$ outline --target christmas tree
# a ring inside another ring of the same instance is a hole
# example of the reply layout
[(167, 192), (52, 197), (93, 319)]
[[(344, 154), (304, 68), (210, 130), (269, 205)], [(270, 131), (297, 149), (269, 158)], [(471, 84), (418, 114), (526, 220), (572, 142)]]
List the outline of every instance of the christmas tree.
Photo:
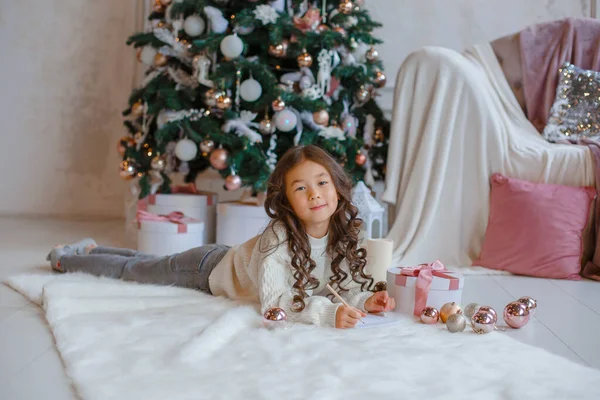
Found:
[(170, 173), (183, 173), (186, 182), (194, 182), (198, 173), (210, 167), (218, 170), (228, 191), (247, 186), (255, 193), (265, 191), (268, 177), (279, 157), (289, 148), (297, 144), (317, 144), (329, 151), (357, 182), (362, 179), (368, 184), (384, 179), (389, 125), (375, 99), (387, 81), (375, 45), (382, 42), (371, 34), (380, 24), (372, 20), (360, 0), (155, 0), (153, 11), (149, 17), (146, 32), (134, 34), (127, 42), (137, 49), (138, 60), (147, 67), (142, 85), (131, 94), (128, 109), (123, 112), (129, 134), (119, 140), (118, 149), (123, 158), (119, 172), (124, 179), (139, 179), (142, 199), (149, 193), (170, 193)]

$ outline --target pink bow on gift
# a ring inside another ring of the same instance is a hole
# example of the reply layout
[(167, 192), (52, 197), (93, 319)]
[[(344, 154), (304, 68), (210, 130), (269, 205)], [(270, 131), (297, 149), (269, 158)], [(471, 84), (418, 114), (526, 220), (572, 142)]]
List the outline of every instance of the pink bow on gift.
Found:
[[(444, 273), (449, 272), (439, 260), (436, 260), (435, 262), (427, 264), (422, 264), (415, 267), (405, 267), (401, 268), (401, 274), (397, 278), (404, 278), (408, 276), (417, 277), (417, 280), (415, 286), (415, 296), (414, 315), (419, 317), (426, 304), (431, 284), (434, 276), (451, 280), (449, 289), (454, 290), (458, 289), (458, 283), (454, 276)], [(454, 287), (454, 283), (456, 280), (456, 287)]]
[(141, 222), (146, 221), (160, 221), (169, 222), (173, 223), (178, 224), (178, 233), (187, 233), (187, 223), (192, 222), (197, 222), (198, 220), (191, 218), (187, 217), (181, 212), (172, 212), (166, 215), (160, 215), (141, 210), (136, 213), (136, 219), (138, 223), (138, 227)]

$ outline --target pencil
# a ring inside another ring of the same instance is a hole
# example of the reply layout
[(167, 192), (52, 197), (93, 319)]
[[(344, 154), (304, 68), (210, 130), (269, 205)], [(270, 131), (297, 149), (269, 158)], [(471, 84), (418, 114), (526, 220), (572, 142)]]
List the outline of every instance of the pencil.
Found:
[[(350, 306), (329, 284), (327, 284), (326, 285), (326, 286), (331, 293), (337, 298), (346, 306), (350, 308), (355, 308)], [(359, 320), (362, 324), (366, 324), (360, 318)]]

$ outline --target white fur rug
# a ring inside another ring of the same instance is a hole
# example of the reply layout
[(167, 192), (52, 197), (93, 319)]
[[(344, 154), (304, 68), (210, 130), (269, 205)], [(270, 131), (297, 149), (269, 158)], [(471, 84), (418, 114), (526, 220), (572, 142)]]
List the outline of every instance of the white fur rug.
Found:
[(426, 326), (408, 318), (399, 325), (368, 329), (340, 330), (296, 325), (285, 331), (269, 331), (261, 327), (261, 317), (254, 308), (184, 289), (134, 284), (82, 275), (23, 275), (11, 278), (6, 283), (34, 301), (42, 304), (68, 373), (82, 399), (90, 399), (195, 399), (469, 399), (600, 399), (600, 372), (513, 340), (498, 331), (485, 336), (466, 332), (451, 335), (442, 325)]

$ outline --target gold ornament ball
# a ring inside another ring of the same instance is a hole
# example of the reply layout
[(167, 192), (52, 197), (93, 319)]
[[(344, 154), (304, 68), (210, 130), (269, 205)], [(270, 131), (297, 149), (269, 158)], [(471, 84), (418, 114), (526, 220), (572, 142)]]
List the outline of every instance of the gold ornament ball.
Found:
[(229, 109), (232, 105), (232, 99), (225, 92), (221, 92), (216, 98), (216, 107), (222, 110), (224, 110)]
[(366, 52), (365, 56), (368, 61), (372, 63), (378, 60), (379, 54), (377, 50), (373, 47), (372, 47)]
[(323, 126), (327, 126), (329, 121), (329, 115), (327, 111), (327, 110), (322, 109), (324, 110), (319, 110), (314, 112), (313, 114), (313, 118), (316, 124)]
[(220, 148), (215, 150), (211, 153), (209, 161), (212, 167), (218, 170), (222, 170), (227, 168), (228, 160), (228, 151), (224, 149)]
[(299, 67), (309, 67), (311, 66), (313, 62), (313, 58), (312, 57), (308, 52), (305, 51), (297, 57), (297, 60)]
[(240, 188), (242, 184), (242, 182), (241, 178), (237, 175), (230, 175), (226, 178), (225, 183), (225, 188), (229, 191), (231, 191), (236, 190)]
[(384, 73), (380, 71), (378, 71), (375, 76), (373, 80), (373, 85), (377, 88), (382, 88), (385, 86), (387, 79)]
[(268, 51), (269, 55), (270, 55), (277, 58), (285, 57), (287, 53), (287, 42), (283, 41), (281, 43), (270, 45)]
[(362, 166), (366, 163), (367, 159), (366, 155), (362, 153), (360, 153), (356, 155), (355, 160), (356, 165), (361, 166)]
[(200, 149), (203, 154), (206, 155), (212, 152), (214, 148), (215, 145), (213, 141), (208, 139), (203, 141), (202, 141), (199, 146)]
[(440, 309), (440, 317), (443, 323), (444, 323), (448, 320), (449, 316), (457, 313), (461, 310), (460, 306), (454, 302), (448, 302), (443, 305)]
[(127, 148), (132, 146), (135, 145), (134, 139), (128, 136), (123, 136), (117, 143), (117, 150), (120, 156), (124, 156)]
[(284, 109), (286, 105), (284, 101), (280, 98), (278, 98), (272, 102), (272, 107), (275, 112), (278, 112), (283, 110)]
[(132, 179), (136, 173), (136, 170), (132, 163), (128, 160), (123, 160), (120, 164), (120, 175), (122, 179), (128, 180)]
[(168, 60), (168, 57), (161, 53), (157, 53), (155, 56), (154, 61), (155, 65), (159, 67), (161, 67), (167, 64)]
[(537, 301), (534, 299), (528, 296), (524, 296), (520, 298), (517, 301), (522, 304), (525, 305), (530, 314), (530, 317), (533, 317), (536, 311), (537, 307)]
[(204, 100), (207, 106), (212, 107), (216, 106), (216, 99), (219, 94), (215, 89), (211, 88), (206, 91), (204, 95)]
[(384, 136), (383, 129), (380, 127), (375, 129), (374, 138), (377, 143), (379, 143), (383, 142), (384, 138)]
[(134, 116), (138, 116), (138, 117), (143, 115), (144, 107), (143, 103), (141, 101), (137, 101), (139, 102), (134, 103), (131, 108), (131, 112)]
[(475, 303), (470, 303), (465, 307), (464, 311), (464, 315), (465, 314), (467, 318), (472, 318), (473, 315), (478, 311), (481, 306), (479, 304)]
[(338, 7), (338, 12), (340, 12), (342, 14), (349, 14), (353, 11), (354, 7), (354, 5), (351, 1), (347, 0), (342, 2), (341, 2)]
[(357, 101), (362, 103), (363, 102), (367, 102), (370, 98), (370, 92), (365, 86), (361, 86), (357, 91), (355, 95)]
[(153, 170), (160, 171), (164, 170), (165, 166), (166, 166), (166, 162), (164, 158), (158, 155), (151, 160), (151, 167)]
[(263, 120), (262, 120), (259, 125), (259, 131), (264, 135), (270, 135), (274, 133), (276, 129), (276, 127), (274, 123), (271, 119), (267, 118)]

